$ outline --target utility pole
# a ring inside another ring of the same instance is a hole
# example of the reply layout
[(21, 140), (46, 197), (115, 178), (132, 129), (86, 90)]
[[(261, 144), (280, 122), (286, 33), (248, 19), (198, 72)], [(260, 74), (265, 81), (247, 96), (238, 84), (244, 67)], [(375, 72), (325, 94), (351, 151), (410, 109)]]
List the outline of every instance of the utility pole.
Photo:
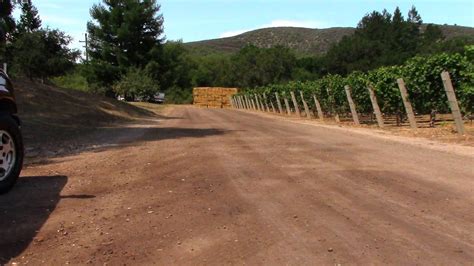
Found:
[(90, 62), (89, 61), (89, 55), (88, 50), (89, 44), (88, 39), (88, 35), (89, 34), (85, 33), (85, 40), (83, 41), (78, 41), (81, 43), (85, 43), (85, 47), (84, 45), (85, 51), (86, 63)]

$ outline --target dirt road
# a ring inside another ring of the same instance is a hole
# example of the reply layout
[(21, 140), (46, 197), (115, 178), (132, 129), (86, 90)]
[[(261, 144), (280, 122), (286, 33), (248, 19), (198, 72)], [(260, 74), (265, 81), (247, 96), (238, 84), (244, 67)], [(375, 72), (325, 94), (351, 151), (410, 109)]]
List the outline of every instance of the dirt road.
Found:
[(66, 157), (50, 160), (27, 168), (14, 192), (0, 198), (0, 263), (61, 264), (211, 264), (288, 264), (292, 265), (379, 264), (445, 264), (474, 264), (474, 156), (464, 156), (341, 130), (289, 122), (234, 110), (208, 110), (189, 107), (175, 107), (165, 119), (134, 126), (110, 129), (106, 133), (106, 145)]

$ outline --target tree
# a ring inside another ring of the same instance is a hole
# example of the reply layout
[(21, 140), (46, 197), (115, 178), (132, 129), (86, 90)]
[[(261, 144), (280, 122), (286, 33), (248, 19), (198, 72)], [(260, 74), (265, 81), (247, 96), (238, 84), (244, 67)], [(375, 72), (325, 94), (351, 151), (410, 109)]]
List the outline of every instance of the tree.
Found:
[(423, 21), (415, 6), (412, 6), (408, 13), (408, 22), (415, 24), (419, 26), (423, 23)]
[(440, 27), (436, 25), (432, 24), (428, 24), (425, 29), (424, 33), (423, 34), (423, 38), (424, 46), (427, 46), (432, 43), (441, 41), (445, 39), (444, 35)]
[(252, 45), (248, 45), (239, 51), (240, 52), (231, 58), (232, 63), (231, 70), (235, 84), (240, 87), (251, 87), (260, 86), (288, 81), (292, 78), (292, 71), (296, 63), (296, 57), (292, 51), (288, 48), (280, 46), (264, 49)]
[(422, 35), (420, 31), (422, 20), (415, 7), (412, 7), (408, 14), (407, 20), (405, 20), (398, 6), (393, 13), (393, 15), (385, 10), (381, 12), (374, 11), (362, 18), (357, 27), (354, 35), (345, 37), (338, 43), (333, 45), (329, 50), (326, 57), (329, 72), (344, 74), (357, 70), (366, 71), (382, 66), (388, 66), (401, 64), (410, 58), (416, 55), (422, 43), (421, 41)]
[(191, 77), (193, 86), (198, 87), (213, 87), (211, 86), (224, 87), (235, 86), (232, 73), (231, 66), (231, 59), (229, 55), (219, 54), (210, 54), (208, 55), (191, 58), (192, 69), (191, 70)]
[(75, 61), (79, 55), (79, 52), (68, 48), (72, 38), (64, 34), (66, 33), (57, 30), (43, 29), (32, 32), (27, 32), (19, 36), (12, 45), (12, 49), (15, 56), (13, 59), (13, 66), (15, 70), (31, 79), (36, 78), (46, 78), (58, 76), (64, 74), (73, 67)]
[[(140, 68), (142, 69), (152, 61), (159, 59), (163, 41), (163, 17), (159, 13), (160, 7), (155, 0), (103, 0), (102, 4), (94, 5), (90, 11), (93, 21), (88, 22), (87, 26), (90, 38), (89, 54), (91, 59), (90, 68), (87, 72), (88, 76), (88, 81), (96, 85), (94, 86), (109, 87), (119, 79), (121, 75), (126, 73), (130, 67)], [(110, 88), (105, 90), (111, 92)]]
[(150, 76), (145, 70), (131, 67), (127, 72), (113, 87), (115, 92), (120, 95), (124, 96), (126, 99), (133, 100), (139, 97), (145, 100), (149, 99), (155, 94), (159, 91), (160, 87)]
[(15, 27), (15, 22), (12, 16), (13, 6), (10, 0), (2, 0), (0, 3), (0, 62), (6, 61), (6, 47), (7, 41), (10, 37), (9, 36), (13, 31)]
[(152, 61), (145, 67), (155, 80), (159, 81), (162, 87), (168, 90), (172, 88), (191, 88), (191, 82), (190, 72), (191, 66), (187, 51), (184, 47), (181, 42), (168, 41), (163, 47), (159, 61)]
[(31, 3), (31, 0), (28, 0), (28, 1), (21, 4), (22, 13), (20, 17), (20, 20), (17, 27), (18, 33), (21, 34), (27, 32), (32, 32), (37, 30), (41, 28), (42, 23), (38, 13), (38, 11), (35, 6)]

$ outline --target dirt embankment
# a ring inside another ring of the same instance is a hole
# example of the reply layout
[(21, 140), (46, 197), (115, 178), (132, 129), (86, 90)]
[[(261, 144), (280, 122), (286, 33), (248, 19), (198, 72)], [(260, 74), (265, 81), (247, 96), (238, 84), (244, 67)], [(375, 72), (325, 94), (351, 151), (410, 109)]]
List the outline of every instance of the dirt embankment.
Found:
[(143, 108), (109, 98), (79, 91), (69, 90), (47, 85), (32, 82), (25, 80), (14, 80), (15, 89), (20, 117), (22, 121), (23, 131), (27, 155), (28, 158), (41, 157), (49, 157), (77, 149), (84, 145), (84, 138), (101, 128), (110, 127), (117, 123), (130, 122), (137, 119), (150, 118), (156, 114)]

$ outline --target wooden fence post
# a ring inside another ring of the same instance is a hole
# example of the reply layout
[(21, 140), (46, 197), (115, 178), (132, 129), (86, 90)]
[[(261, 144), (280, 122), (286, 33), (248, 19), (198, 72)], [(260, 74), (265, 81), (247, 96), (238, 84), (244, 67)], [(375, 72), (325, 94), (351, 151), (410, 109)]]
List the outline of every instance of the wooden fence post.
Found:
[(416, 129), (417, 127), (416, 121), (412, 106), (410, 101), (408, 95), (405, 83), (403, 79), (399, 78), (397, 81), (402, 98), (403, 103), (406, 111), (409, 122), (412, 129)]
[(273, 113), (276, 113), (276, 110), (274, 105), (272, 101), (270, 101), (270, 103), (272, 110)]
[(258, 99), (260, 107), (260, 110), (263, 112), (265, 112), (265, 109), (264, 104), (262, 100), (262, 98), (260, 94), (257, 94)]
[(320, 103), (317, 98), (316, 95), (313, 94), (313, 97), (317, 111), (319, 119), (322, 121), (324, 120), (324, 115), (322, 111), (322, 109)]
[(291, 112), (288, 99), (287, 98), (285, 94), (284, 99), (284, 101), (286, 108), (287, 113), (290, 117), (291, 113)]
[(367, 88), (368, 88), (370, 96), (370, 101), (371, 99), (372, 104), (376, 117), (379, 127), (382, 128), (384, 127), (384, 122), (382, 114), (379, 107), (375, 93), (373, 88), (370, 84)]
[(258, 94), (257, 96), (259, 101), (260, 107), (262, 109), (259, 109), (263, 112), (265, 112), (265, 107), (263, 102), (262, 99), (261, 95)]
[(283, 110), (281, 102), (279, 96), (278, 92), (275, 92), (275, 94), (276, 98), (279, 111), (280, 114), (283, 114)]
[(293, 91), (290, 92), (291, 96), (295, 109), (295, 111), (298, 117), (301, 117), (300, 109), (299, 108), (295, 95)]
[(250, 109), (250, 106), (248, 100), (246, 96), (242, 96), (242, 99), (244, 104), (244, 108), (248, 110)]
[(268, 104), (268, 99), (265, 92), (264, 94), (263, 92), (263, 98), (265, 103), (266, 109), (267, 107), (267, 112), (270, 112), (270, 108)]
[(347, 85), (345, 86), (345, 90), (349, 104), (353, 119), (353, 120), (356, 125), (360, 125), (360, 123), (357, 111), (356, 106), (352, 98), (351, 91), (351, 87)]
[(256, 110), (256, 105), (254, 99), (250, 96), (249, 95), (250, 102), (251, 100), (252, 109), (255, 110)]
[(262, 111), (266, 112), (267, 110), (266, 101), (265, 103), (264, 99), (262, 95), (259, 95), (260, 103), (261, 103)]
[(258, 99), (257, 94), (254, 94), (254, 97), (256, 105), (256, 110), (259, 111), (260, 111), (260, 105)]
[(257, 106), (257, 110), (260, 111), (262, 110), (261, 106), (261, 102), (260, 102), (258, 94), (255, 94), (255, 99)]
[(446, 94), (447, 94), (449, 105), (451, 109), (456, 126), (457, 132), (462, 135), (465, 133), (464, 125), (459, 107), (455, 92), (452, 83), (449, 72), (445, 71), (443, 71), (441, 75)]
[(311, 119), (311, 117), (308, 105), (307, 104), (305, 98), (304, 100), (304, 95), (302, 91), (298, 91), (300, 92), (300, 96), (302, 100), (306, 115), (307, 118), (310, 119)]
[(261, 108), (259, 98), (257, 94), (253, 95), (255, 96), (256, 106), (257, 104), (257, 110), (260, 111), (261, 111)]
[(238, 99), (240, 103), (242, 109), (245, 109), (245, 104), (243, 103), (242, 96), (238, 96)]
[(272, 100), (268, 100), (270, 99), (266, 97), (266, 94), (264, 94), (265, 98), (266, 101), (269, 102), (270, 102), (270, 106), (272, 110), (272, 113), (275, 113), (276, 111)]
[(330, 87), (327, 87), (326, 90), (329, 98), (330, 110), (332, 114), (334, 114), (335, 121), (338, 123), (340, 123), (340, 119), (339, 114), (336, 110), (334, 104), (335, 106), (335, 100), (334, 96)]
[(268, 103), (268, 99), (265, 93), (263, 95), (265, 103), (267, 110), (267, 112), (270, 112), (270, 107)]
[(263, 94), (261, 96), (259, 93), (258, 97), (259, 97), (262, 108), (262, 111), (267, 112), (266, 100), (265, 102)]

